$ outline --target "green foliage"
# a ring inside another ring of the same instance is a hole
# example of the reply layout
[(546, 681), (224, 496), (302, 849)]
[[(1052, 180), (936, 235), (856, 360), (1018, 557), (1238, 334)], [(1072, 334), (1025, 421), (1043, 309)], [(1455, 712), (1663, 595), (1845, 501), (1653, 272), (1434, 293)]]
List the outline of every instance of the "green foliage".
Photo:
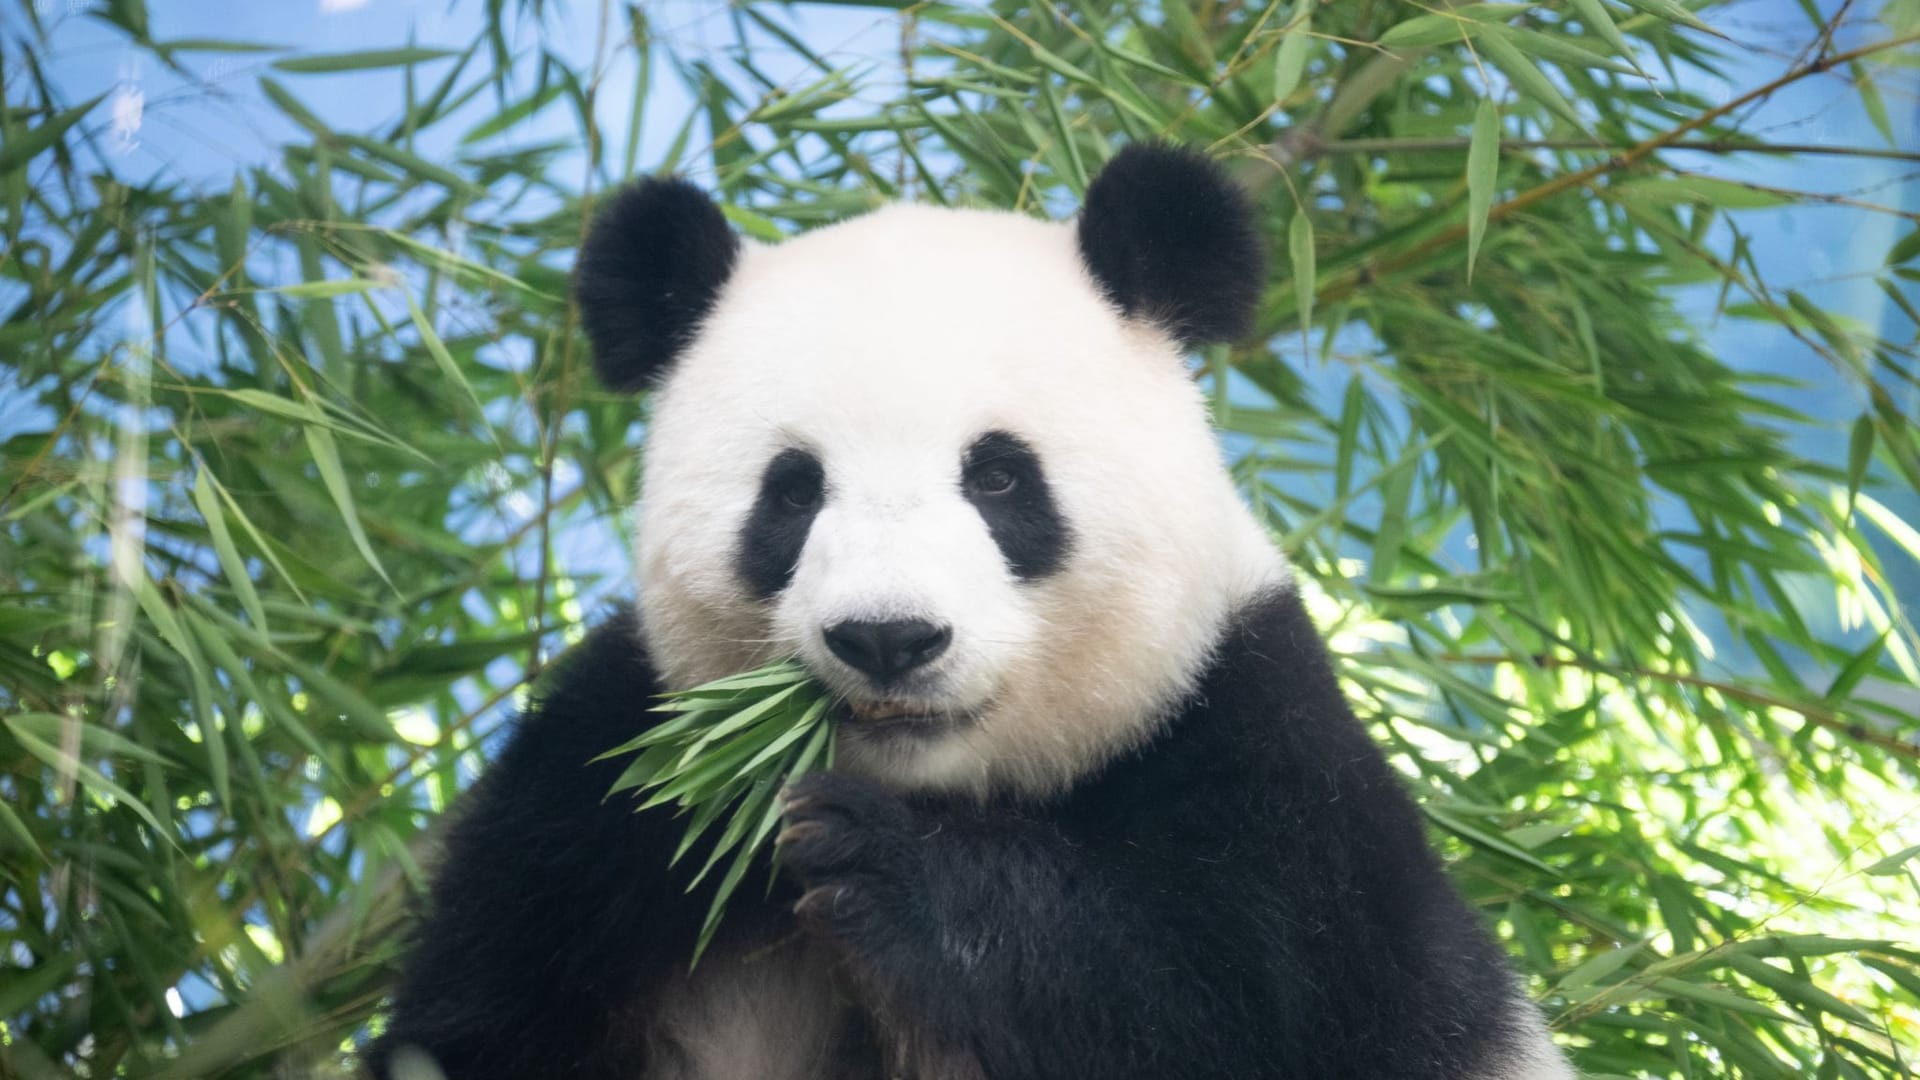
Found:
[[(0, 530), (0, 1074), (230, 1076), (345, 1069), (343, 1047), (377, 1018), (421, 854), (524, 687), (618, 583), (638, 408), (591, 385), (565, 275), (596, 195), (637, 172), (688, 170), (720, 195), (743, 233), (770, 240), (898, 198), (1063, 214), (1121, 140), (1165, 136), (1210, 149), (1248, 184), (1275, 254), (1256, 344), (1211, 353), (1202, 372), (1246, 496), (1311, 583), (1356, 706), (1410, 777), (1465, 889), (1510, 944), (1559, 1036), (1595, 1075), (1909, 1076), (1920, 1053), (1914, 794), (1920, 771), (1920, 634), (1890, 585), (1920, 557), (1920, 534), (1894, 510), (1920, 493), (1913, 344), (1842, 318), (1763, 274), (1743, 221), (1834, 199), (1740, 180), (1755, 155), (1913, 156), (1877, 147), (1771, 149), (1751, 110), (1784, 89), (1821, 83), (1880, 119), (1920, 40), (1911, 2), (1804, 28), (1798, 51), (1714, 104), (1694, 89), (1752, 50), (1714, 35), (1674, 0), (1442, 5), (1392, 2), (864, 6), (890, 50), (859, 62), (807, 38), (784, 6), (732, 5), (695, 36), (656, 30), (638, 7), (487, 2), (471, 42), (371, 41), (354, 54), (253, 53), (245, 43), (157, 40), (142, 0), (113, 0), (95, 19), (166, 70), (191, 73), (202, 52), (245, 65), (286, 145), (217, 187), (132, 175), (104, 143), (107, 108), (60, 94), (42, 66), (67, 30), (25, 0), (0, 39)], [(1710, 353), (1674, 298), (1683, 285), (1825, 362), (1810, 380), (1846, 389), (1858, 415), (1807, 415), (1787, 387)], [(317, 106), (328, 84), (355, 77), (396, 88), (394, 112), (336, 129)], [(1915, 241), (1888, 231), (1886, 264), (1855, 267), (1911, 318)], [(1794, 448), (1815, 434), (1846, 442), (1844, 461), (1809, 460)], [(583, 22), (594, 42), (576, 58), (552, 35)]]
[(831, 767), (834, 746), (828, 696), (797, 662), (785, 661), (667, 695), (659, 710), (677, 714), (642, 735), (608, 751), (602, 758), (635, 755), (608, 794), (637, 790), (636, 812), (671, 803), (687, 818), (686, 831), (672, 858), (677, 865), (725, 815), (728, 823), (707, 846), (707, 857), (688, 883), (690, 892), (729, 854), (733, 856), (718, 883), (696, 944), (693, 961), (703, 954), (719, 924), (727, 902), (748, 870), (766, 855), (766, 844), (780, 818), (780, 788), (816, 767)]

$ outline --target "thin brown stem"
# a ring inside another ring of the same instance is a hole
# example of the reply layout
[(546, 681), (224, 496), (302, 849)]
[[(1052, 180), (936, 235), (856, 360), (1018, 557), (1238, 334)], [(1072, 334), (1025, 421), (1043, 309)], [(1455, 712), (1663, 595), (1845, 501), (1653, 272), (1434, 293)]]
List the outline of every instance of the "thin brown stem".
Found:
[[(543, 404), (547, 423), (542, 433), (540, 462), (539, 559), (530, 624), (537, 634), (545, 625), (548, 593), (553, 569), (552, 519), (554, 510), (553, 477), (560, 436), (570, 404), (578, 320), (578, 304), (569, 293), (559, 337), (559, 372), (551, 378), (552, 394)], [(600, 136), (594, 107), (604, 77), (610, 13), (610, 0), (600, 0), (593, 68), (583, 96), (587, 146), (583, 171), (578, 245), (583, 248), (592, 222), (595, 180), (599, 164)], [(537, 637), (531, 646), (522, 681), (532, 681), (544, 667), (544, 642)]]
[(1460, 664), (1528, 666), (1545, 669), (1577, 669), (1610, 676), (1617, 679), (1644, 679), (1711, 691), (1746, 704), (1792, 711), (1815, 725), (1912, 761), (1920, 761), (1920, 745), (1883, 732), (1877, 732), (1828, 708), (1808, 702), (1785, 699), (1750, 687), (1682, 672), (1662, 671), (1627, 665), (1613, 665), (1579, 658), (1547, 655), (1525, 656), (1506, 654), (1443, 654), (1434, 658), (1443, 662)]
[[(1761, 143), (1738, 140), (1721, 139), (1717, 140), (1685, 140), (1669, 143), (1664, 149), (1715, 154), (1755, 153), (1857, 157), (1920, 163), (1920, 151), (1799, 143)], [(1404, 139), (1382, 138), (1336, 140), (1307, 145), (1308, 155), (1464, 152), (1470, 147), (1467, 138), (1440, 137)], [(1631, 145), (1594, 138), (1582, 139), (1502, 140), (1502, 150), (1589, 150), (1619, 152), (1631, 149)]]

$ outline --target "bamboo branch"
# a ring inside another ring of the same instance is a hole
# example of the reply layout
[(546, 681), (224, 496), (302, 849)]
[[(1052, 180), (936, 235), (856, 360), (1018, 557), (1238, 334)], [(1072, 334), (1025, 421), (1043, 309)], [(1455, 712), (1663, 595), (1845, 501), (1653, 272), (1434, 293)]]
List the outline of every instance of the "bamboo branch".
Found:
[[(1664, 149), (1715, 154), (1749, 153), (1856, 157), (1920, 163), (1920, 151), (1799, 143), (1764, 143), (1720, 139), (1671, 142)], [(1405, 139), (1379, 138), (1336, 140), (1309, 144), (1295, 149), (1309, 157), (1331, 154), (1364, 154), (1464, 152), (1470, 147), (1467, 138), (1440, 137)], [(1503, 140), (1502, 149), (1529, 150), (1599, 150), (1620, 152), (1632, 149), (1631, 145), (1611, 142), (1597, 138), (1565, 139)]]

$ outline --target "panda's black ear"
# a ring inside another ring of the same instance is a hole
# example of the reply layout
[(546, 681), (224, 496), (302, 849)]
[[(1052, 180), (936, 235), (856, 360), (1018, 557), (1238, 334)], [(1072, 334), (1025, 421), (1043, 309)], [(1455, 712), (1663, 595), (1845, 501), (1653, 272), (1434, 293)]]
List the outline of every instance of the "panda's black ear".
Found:
[(678, 178), (649, 178), (618, 191), (600, 207), (578, 256), (574, 288), (599, 379), (612, 390), (637, 390), (658, 380), (693, 339), (734, 268), (741, 245), (718, 208), (698, 187)]
[(1251, 332), (1265, 280), (1264, 250), (1246, 197), (1215, 163), (1198, 152), (1165, 144), (1133, 144), (1120, 151), (1089, 186), (1077, 228), (1081, 257), (1106, 296), (1127, 315), (1157, 322), (1185, 346), (1237, 340)]

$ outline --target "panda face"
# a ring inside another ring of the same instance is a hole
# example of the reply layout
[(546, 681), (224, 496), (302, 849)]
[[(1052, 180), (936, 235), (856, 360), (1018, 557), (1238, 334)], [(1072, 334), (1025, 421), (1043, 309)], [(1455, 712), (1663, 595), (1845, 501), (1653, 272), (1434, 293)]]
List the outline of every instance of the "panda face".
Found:
[(907, 787), (1047, 792), (1143, 739), (1191, 684), (1231, 607), (1281, 576), (1281, 564), (1232, 491), (1199, 396), (1173, 342), (1160, 326), (1122, 316), (1088, 273), (1070, 227), (999, 213), (894, 207), (770, 247), (743, 250), (699, 330), (653, 398), (636, 535), (641, 613), (650, 648), (670, 682), (685, 686), (794, 654), (842, 700), (841, 762)]
[(691, 686), (785, 656), (798, 657), (841, 702), (840, 764), (900, 786), (1036, 796), (1055, 791), (1147, 738), (1194, 684), (1233, 609), (1286, 579), (1286, 568), (1232, 490), (1181, 347), (1245, 335), (1264, 284), (1260, 243), (1240, 193), (1203, 157), (1167, 146), (1123, 149), (1092, 184), (1076, 224), (1051, 224), (1011, 214), (897, 206), (767, 247), (742, 245), (712, 202), (685, 181), (649, 179), (614, 197), (597, 216), (574, 282), (601, 381), (618, 388), (654, 387), (635, 540), (641, 621), (651, 659), (670, 686)]

